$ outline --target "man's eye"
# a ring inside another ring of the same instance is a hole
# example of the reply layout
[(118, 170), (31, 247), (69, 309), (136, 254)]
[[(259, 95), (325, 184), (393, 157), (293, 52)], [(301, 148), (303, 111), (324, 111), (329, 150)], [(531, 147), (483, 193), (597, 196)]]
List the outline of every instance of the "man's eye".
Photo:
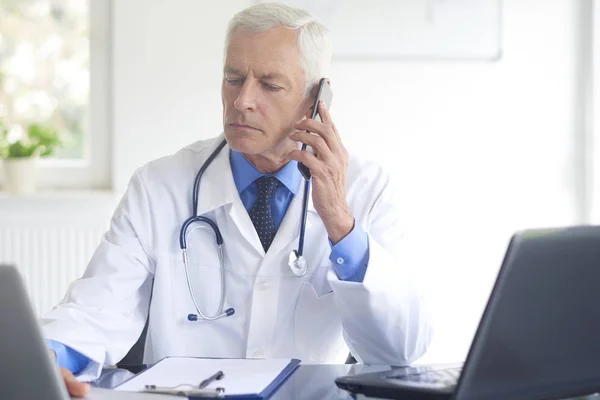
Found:
[(225, 78), (225, 79), (228, 84), (235, 85), (239, 85), (243, 83), (243, 80), (238, 78)]
[(264, 83), (263, 82), (263, 87), (267, 89), (267, 90), (274, 91), (278, 91), (282, 89), (281, 87), (275, 85)]

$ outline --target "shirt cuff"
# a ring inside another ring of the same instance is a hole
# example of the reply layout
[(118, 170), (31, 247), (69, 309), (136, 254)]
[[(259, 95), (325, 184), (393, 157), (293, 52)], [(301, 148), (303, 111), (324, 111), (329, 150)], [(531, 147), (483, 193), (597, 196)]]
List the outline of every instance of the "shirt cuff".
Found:
[(343, 239), (334, 245), (329, 241), (332, 250), (329, 258), (339, 279), (345, 281), (362, 282), (366, 273), (369, 257), (369, 246), (367, 233), (355, 222), (352, 231), (346, 235)]
[(69, 370), (74, 374), (76, 374), (84, 369), (90, 361), (87, 357), (67, 346), (59, 342), (51, 340), (47, 340), (48, 347), (55, 353), (58, 366)]

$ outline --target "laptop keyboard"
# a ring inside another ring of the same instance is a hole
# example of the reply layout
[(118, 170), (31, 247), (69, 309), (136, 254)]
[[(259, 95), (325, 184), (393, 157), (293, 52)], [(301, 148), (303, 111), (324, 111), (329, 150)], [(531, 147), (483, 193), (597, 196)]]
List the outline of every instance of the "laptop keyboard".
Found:
[(409, 374), (407, 375), (405, 371), (399, 371), (398, 373), (388, 376), (388, 378), (408, 382), (412, 382), (424, 384), (441, 384), (445, 386), (448, 385), (456, 385), (461, 372), (462, 368), (448, 368), (450, 369), (432, 370), (424, 372)]

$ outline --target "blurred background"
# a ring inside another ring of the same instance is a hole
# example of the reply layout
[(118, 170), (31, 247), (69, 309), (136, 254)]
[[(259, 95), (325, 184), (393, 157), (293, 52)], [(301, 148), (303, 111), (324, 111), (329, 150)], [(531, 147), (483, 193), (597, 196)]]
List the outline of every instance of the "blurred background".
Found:
[[(330, 75), (334, 96), (331, 113), (349, 151), (382, 163), (392, 174), (398, 189), (398, 205), (403, 215), (405, 261), (413, 266), (434, 315), (436, 334), (433, 345), (421, 362), (451, 362), (464, 360), (511, 235), (522, 228), (598, 223), (600, 178), (600, 111), (592, 105), (600, 96), (600, 55), (600, 2), (592, 0), (386, 0), (319, 1), (284, 1), (310, 10), (320, 16), (332, 32), (334, 58)], [(38, 315), (50, 309), (83, 272), (134, 169), (153, 159), (171, 153), (196, 140), (213, 137), (221, 132), (220, 84), (226, 24), (234, 13), (256, 2), (251, 0), (0, 0), (0, 129), (4, 146), (0, 199), (0, 262), (15, 263), (24, 275)], [(14, 190), (9, 181), (14, 168), (35, 173), (35, 190)], [(23, 166), (25, 158), (35, 160), (35, 167)]]

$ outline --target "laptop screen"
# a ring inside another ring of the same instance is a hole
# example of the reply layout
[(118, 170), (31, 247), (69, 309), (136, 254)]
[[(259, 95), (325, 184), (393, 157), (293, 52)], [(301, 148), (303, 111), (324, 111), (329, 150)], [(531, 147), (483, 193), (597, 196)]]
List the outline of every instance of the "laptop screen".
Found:
[(458, 386), (457, 399), (524, 399), (547, 398), (593, 392), (600, 388), (600, 227), (577, 227), (568, 229), (528, 232), (517, 235), (513, 238), (469, 354)]

